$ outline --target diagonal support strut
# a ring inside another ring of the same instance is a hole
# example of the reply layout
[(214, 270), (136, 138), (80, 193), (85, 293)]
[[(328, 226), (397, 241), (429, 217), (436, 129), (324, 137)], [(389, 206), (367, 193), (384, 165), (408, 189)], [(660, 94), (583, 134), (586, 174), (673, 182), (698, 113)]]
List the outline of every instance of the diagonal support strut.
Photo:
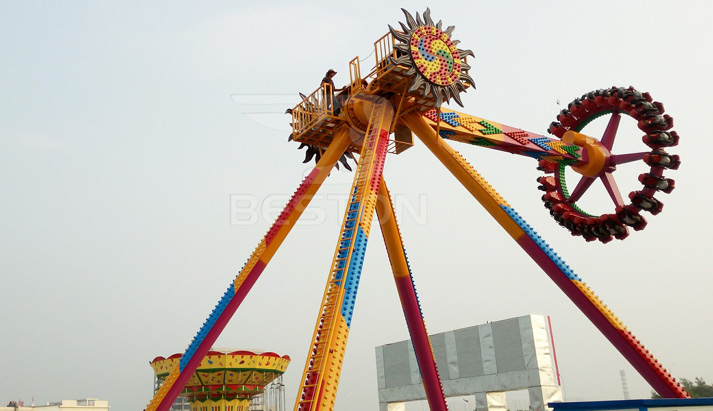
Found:
[(405, 250), (397, 222), (392, 201), (384, 179), (382, 177), (378, 196), (376, 209), (397, 289), (411, 338), (430, 410), (435, 411), (447, 411), (446, 401), (435, 360), (431, 343), (427, 331)]
[(303, 212), (340, 157), (351, 143), (350, 130), (345, 127), (335, 133), (334, 139), (313, 170), (303, 181), (278, 218), (254, 251), (246, 264), (229, 287), (181, 358), (180, 364), (171, 372), (148, 405), (146, 411), (168, 411), (176, 398), (183, 390), (187, 381), (194, 372), (244, 299)]

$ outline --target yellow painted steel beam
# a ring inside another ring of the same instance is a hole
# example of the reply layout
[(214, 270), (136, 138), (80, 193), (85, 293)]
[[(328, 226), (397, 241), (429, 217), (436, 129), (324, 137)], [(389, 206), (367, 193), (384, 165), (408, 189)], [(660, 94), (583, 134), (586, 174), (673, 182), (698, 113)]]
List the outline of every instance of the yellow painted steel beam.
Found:
[(295, 404), (295, 410), (304, 411), (329, 410), (333, 409), (343, 361), (355, 299), (365, 251), (376, 202), (378, 187), (388, 146), (388, 128), (393, 118), (393, 110), (388, 102), (384, 100), (373, 105), (368, 128), (364, 140), (358, 166), (354, 178), (347, 207), (313, 335), (312, 342), (303, 373), (300, 393)]
[(412, 113), (402, 116), (403, 121), (458, 180), (503, 227), (512, 237), (516, 239), (523, 234), (522, 230), (506, 213), (501, 206), (509, 206), (506, 202), (472, 166), (455, 150), (438, 136), (435, 131), (424, 119), (420, 114)]
[[(168, 376), (147, 406), (146, 411), (164, 411), (169, 409), (186, 384), (188, 380), (200, 363), (248, 292), (303, 212), (338, 160), (352, 141), (350, 129), (345, 126), (335, 132), (334, 139), (313, 170), (311, 182), (302, 184), (278, 219), (258, 245), (245, 266), (233, 282), (234, 291), (226, 308), (221, 312), (214, 311), (210, 316), (213, 321), (212, 325), (207, 321), (189, 346), (184, 356), (190, 352), (190, 359), (185, 367), (176, 367)], [(259, 270), (254, 269), (259, 262)], [(219, 314), (215, 319), (213, 314)]]

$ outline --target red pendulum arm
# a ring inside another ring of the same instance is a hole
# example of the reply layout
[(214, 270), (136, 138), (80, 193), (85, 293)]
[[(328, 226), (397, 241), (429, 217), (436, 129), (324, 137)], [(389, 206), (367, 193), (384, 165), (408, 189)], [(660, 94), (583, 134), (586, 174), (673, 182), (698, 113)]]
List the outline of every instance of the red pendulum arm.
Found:
[(395, 215), (390, 195), (383, 178), (381, 179), (376, 207), (377, 213), (399, 296), (410, 334), (430, 410), (434, 411), (447, 410), (446, 402), (430, 342), (420, 306)]

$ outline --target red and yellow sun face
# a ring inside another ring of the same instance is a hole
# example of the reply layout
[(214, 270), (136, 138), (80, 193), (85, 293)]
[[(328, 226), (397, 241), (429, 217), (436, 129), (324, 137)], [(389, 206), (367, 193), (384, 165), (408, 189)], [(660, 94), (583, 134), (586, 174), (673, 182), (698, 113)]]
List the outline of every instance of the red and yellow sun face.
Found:
[(401, 23), (402, 31), (398, 31), (389, 26), (391, 33), (399, 43), (393, 44), (398, 56), (395, 61), (397, 64), (409, 67), (405, 74), (413, 78), (409, 91), (422, 90), (423, 97), (433, 97), (435, 107), (439, 108), (443, 102), (453, 98), (458, 104), (462, 106), (459, 93), (475, 83), (468, 74), (470, 67), (465, 60), (465, 55), (473, 56), (472, 51), (458, 49), (455, 45), (459, 42), (451, 40), (452, 26), (442, 30), (440, 21), (434, 24), (431, 18), (429, 8), (423, 14), (423, 18), (416, 12), (416, 19), (407, 11), (402, 9), (406, 17), (408, 25)]
[(420, 26), (413, 33), (410, 40), (411, 56), (416, 67), (421, 74), (429, 81), (437, 85), (444, 86), (448, 86), (458, 81), (461, 74), (462, 64), (458, 50), (446, 33), (432, 26)]

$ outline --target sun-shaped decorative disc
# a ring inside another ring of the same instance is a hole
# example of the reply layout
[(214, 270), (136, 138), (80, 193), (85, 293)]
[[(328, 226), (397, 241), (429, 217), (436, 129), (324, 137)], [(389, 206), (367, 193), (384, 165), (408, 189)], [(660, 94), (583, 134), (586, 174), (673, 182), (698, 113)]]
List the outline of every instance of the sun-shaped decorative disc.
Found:
[(410, 46), (412, 59), (418, 70), (428, 80), (436, 85), (447, 86), (457, 81), (460, 75), (461, 63), (460, 56), (456, 47), (450, 39), (447, 34), (434, 27), (428, 26), (421, 26), (416, 29), (411, 36)]
[(389, 26), (391, 33), (399, 42), (393, 46), (399, 55), (395, 62), (409, 67), (405, 75), (413, 75), (414, 79), (409, 89), (410, 93), (423, 87), (423, 95), (427, 97), (431, 94), (435, 100), (436, 109), (440, 107), (444, 99), (448, 102), (451, 97), (462, 107), (459, 93), (466, 90), (464, 81), (472, 86), (474, 82), (467, 72), (471, 67), (465, 63), (465, 55), (474, 56), (473, 52), (469, 50), (461, 50), (457, 48), (458, 41), (451, 40), (451, 34), (455, 27), (451, 26), (444, 30), (441, 29), (441, 21), (435, 24), (430, 17), (429, 8), (423, 14), (423, 21), (417, 12), (415, 20), (407, 10), (402, 9), (406, 17), (408, 26), (400, 22), (403, 31), (398, 31)]

